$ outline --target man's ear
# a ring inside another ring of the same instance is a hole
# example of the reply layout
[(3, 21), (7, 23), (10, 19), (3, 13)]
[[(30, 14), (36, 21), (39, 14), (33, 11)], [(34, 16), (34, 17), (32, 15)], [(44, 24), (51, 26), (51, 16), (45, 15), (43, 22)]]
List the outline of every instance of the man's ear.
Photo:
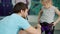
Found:
[(21, 13), (25, 12), (23, 11), (25, 10), (21, 10)]
[(19, 12), (22, 13), (22, 10)]
[(24, 12), (22, 11), (21, 9), (20, 13)]

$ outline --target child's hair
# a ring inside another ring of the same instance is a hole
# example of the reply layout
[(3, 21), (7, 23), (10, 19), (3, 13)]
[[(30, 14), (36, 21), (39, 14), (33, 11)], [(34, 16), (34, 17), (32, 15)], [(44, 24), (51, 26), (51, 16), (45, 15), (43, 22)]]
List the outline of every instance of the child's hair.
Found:
[(53, 4), (52, 0), (42, 0), (40, 1), (41, 3), (44, 2), (48, 3)]
[(28, 6), (25, 4), (21, 2), (18, 3), (14, 6), (13, 11), (14, 13), (18, 13), (22, 10), (24, 10), (28, 9)]
[(42, 2), (46, 2), (48, 0), (39, 0)]
[(52, 0), (47, 0), (48, 4), (50, 2), (52, 4), (53, 4)]

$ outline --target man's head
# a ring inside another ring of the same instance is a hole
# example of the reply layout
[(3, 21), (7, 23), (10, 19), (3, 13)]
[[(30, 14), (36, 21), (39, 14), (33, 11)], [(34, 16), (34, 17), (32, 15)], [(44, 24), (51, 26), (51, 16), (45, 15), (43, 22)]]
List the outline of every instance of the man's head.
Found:
[(16, 4), (13, 9), (14, 13), (18, 13), (19, 14), (23, 17), (26, 18), (28, 14), (28, 6), (25, 4), (21, 2), (20, 2)]

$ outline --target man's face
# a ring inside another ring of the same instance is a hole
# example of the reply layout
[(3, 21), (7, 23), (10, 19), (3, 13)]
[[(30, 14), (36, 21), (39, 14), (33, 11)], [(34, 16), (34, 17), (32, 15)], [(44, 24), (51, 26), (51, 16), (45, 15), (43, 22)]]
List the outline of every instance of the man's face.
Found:
[(22, 17), (25, 18), (27, 17), (28, 13), (28, 9), (27, 9), (24, 11), (23, 9), (22, 13)]

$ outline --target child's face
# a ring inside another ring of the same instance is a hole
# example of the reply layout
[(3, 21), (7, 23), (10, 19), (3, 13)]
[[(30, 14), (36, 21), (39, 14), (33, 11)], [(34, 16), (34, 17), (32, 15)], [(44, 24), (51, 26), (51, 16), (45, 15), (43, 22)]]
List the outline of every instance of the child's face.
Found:
[(42, 2), (42, 4), (46, 9), (48, 5), (47, 2)]
[(46, 6), (46, 3), (44, 2), (41, 3), (43, 4), (41, 5)]
[(46, 8), (50, 7), (51, 3), (50, 1), (44, 1), (46, 2), (42, 2), (42, 5)]

